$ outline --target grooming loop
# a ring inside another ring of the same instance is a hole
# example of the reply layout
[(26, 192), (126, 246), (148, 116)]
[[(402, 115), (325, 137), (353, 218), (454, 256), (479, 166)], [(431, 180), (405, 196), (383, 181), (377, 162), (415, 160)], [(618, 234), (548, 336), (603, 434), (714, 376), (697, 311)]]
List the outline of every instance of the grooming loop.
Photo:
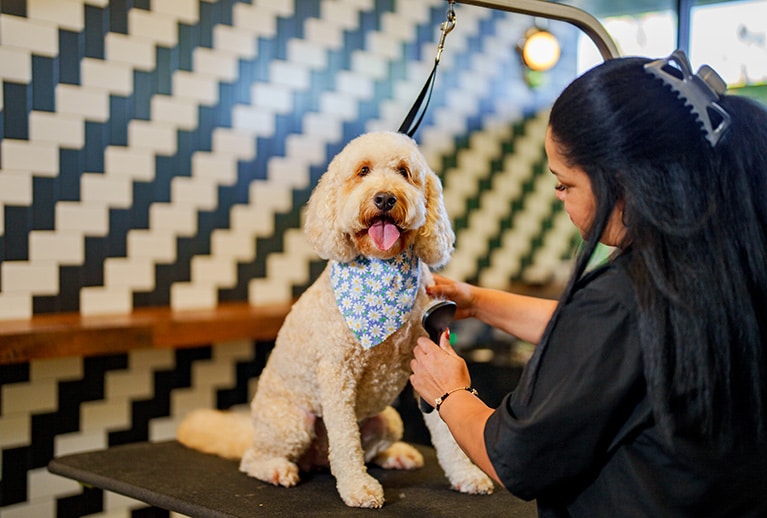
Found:
[(435, 59), (435, 63), (439, 63), (444, 46), (444, 44), (446, 37), (454, 28), (456, 24), (456, 16), (454, 6), (454, 0), (449, 0), (448, 5), (447, 20), (440, 25), (441, 33), (440, 40), (438, 45), (437, 52)]
[[(731, 121), (729, 114), (718, 104), (719, 96), (726, 92), (726, 84), (716, 71), (707, 65), (701, 66), (697, 73), (693, 75), (691, 65), (684, 51), (677, 49), (669, 57), (653, 61), (645, 65), (645, 70), (649, 73), (660, 79), (677, 93), (696, 116), (703, 125), (706, 134), (706, 138), (712, 147), (716, 146), (722, 135), (730, 125)], [(718, 115), (720, 120), (715, 125), (711, 118), (712, 112)]]
[(437, 69), (441, 56), (447, 34), (453, 30), (456, 24), (456, 16), (454, 8), (455, 0), (449, 0), (448, 4), (447, 19), (440, 25), (441, 33), (434, 64), (431, 72), (419, 95), (405, 118), (398, 131), (412, 137), (418, 128), (425, 114), (435, 82)]

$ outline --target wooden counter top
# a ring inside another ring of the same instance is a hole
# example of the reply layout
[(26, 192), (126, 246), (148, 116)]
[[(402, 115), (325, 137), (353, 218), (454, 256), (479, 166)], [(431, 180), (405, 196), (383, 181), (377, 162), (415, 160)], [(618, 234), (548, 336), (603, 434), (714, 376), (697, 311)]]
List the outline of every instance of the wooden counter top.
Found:
[(290, 308), (291, 304), (256, 306), (244, 302), (222, 304), (212, 309), (174, 311), (167, 307), (135, 309), (132, 313), (121, 315), (83, 316), (77, 313), (64, 313), (36, 316), (31, 319), (0, 322), (0, 364), (20, 363), (35, 359), (71, 356), (84, 356), (119, 353), (141, 348), (190, 347), (237, 339), (270, 340), (275, 338), (281, 325)]

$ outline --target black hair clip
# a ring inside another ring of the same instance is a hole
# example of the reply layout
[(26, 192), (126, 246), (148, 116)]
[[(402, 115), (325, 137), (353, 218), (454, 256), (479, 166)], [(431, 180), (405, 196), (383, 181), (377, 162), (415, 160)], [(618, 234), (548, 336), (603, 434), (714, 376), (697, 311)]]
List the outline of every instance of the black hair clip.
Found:
[[(716, 146), (725, 130), (729, 127), (731, 120), (729, 114), (718, 104), (719, 98), (726, 90), (726, 84), (716, 71), (707, 65), (702, 65), (693, 76), (691, 65), (684, 51), (677, 49), (669, 57), (652, 61), (644, 66), (645, 71), (660, 79), (678, 93), (703, 125), (706, 134), (706, 138), (712, 147)], [(712, 114), (716, 115), (718, 119), (716, 125), (712, 120)]]

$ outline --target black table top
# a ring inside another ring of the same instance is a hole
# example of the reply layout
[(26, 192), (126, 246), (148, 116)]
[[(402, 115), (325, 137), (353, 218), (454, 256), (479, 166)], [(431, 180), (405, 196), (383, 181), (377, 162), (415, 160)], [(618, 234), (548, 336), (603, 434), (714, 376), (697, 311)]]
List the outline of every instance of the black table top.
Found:
[(386, 502), (379, 510), (348, 508), (338, 496), (333, 476), (327, 471), (304, 474), (301, 482), (293, 488), (276, 487), (246, 476), (238, 471), (236, 462), (193, 451), (174, 441), (154, 443), (139, 443), (109, 448), (105, 450), (62, 456), (51, 461), (48, 467), (50, 472), (102, 489), (122, 494), (161, 508), (195, 517), (250, 517), (255, 515), (284, 516), (412, 516), (435, 517), (498, 516), (527, 518), (537, 516), (535, 503), (522, 501), (498, 487), (492, 495), (465, 495), (449, 489), (449, 484), (437, 462), (434, 449), (415, 444), (424, 456), (425, 467), (411, 471), (386, 470), (373, 466), (369, 467), (369, 473), (380, 481), (384, 488)]

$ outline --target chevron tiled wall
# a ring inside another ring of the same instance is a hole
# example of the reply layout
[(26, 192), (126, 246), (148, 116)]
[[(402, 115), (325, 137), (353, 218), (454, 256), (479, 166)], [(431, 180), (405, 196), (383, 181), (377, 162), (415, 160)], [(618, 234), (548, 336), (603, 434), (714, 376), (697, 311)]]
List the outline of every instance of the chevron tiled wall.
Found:
[[(262, 0), (249, 3), (226, 0), (3, 0), (0, 18), (0, 206), (0, 318), (25, 318), (39, 313), (73, 311), (85, 314), (126, 312), (137, 306), (208, 307), (225, 300), (271, 301), (288, 299), (311, 281), (313, 256), (300, 235), (300, 209), (330, 158), (351, 138), (367, 130), (397, 128), (429, 72), (446, 3), (442, 0)], [(522, 274), (525, 267), (546, 268), (561, 250), (538, 248), (552, 255), (537, 260), (534, 249), (516, 250), (513, 262), (502, 265), (488, 256), (487, 238), (529, 241), (545, 231), (559, 232), (546, 189), (529, 176), (542, 167), (541, 135), (544, 119), (534, 116), (561, 88), (563, 81), (549, 80), (549, 87), (532, 91), (523, 82), (514, 45), (531, 22), (529, 17), (458, 5), (458, 26), (448, 38), (432, 103), (418, 137), (435, 170), (444, 175), (454, 217), (465, 219), (472, 246), (455, 257), (453, 273), (497, 283)], [(519, 211), (529, 208), (536, 213), (510, 219), (506, 196), (516, 196)], [(556, 27), (565, 42), (574, 38), (569, 27)], [(569, 81), (566, 46), (560, 75)], [(527, 191), (510, 192), (528, 180)], [(529, 192), (535, 201), (521, 202)], [(515, 129), (525, 136), (516, 142)]]
[[(303, 291), (321, 267), (299, 230), (301, 209), (329, 160), (350, 139), (365, 131), (398, 128), (431, 69), (446, 2), (437, 0), (0, 0), (0, 321), (56, 312), (119, 313), (143, 306), (209, 307), (223, 301), (282, 302)], [(512, 280), (542, 281), (557, 273), (572, 247), (575, 234), (556, 202), (542, 147), (547, 107), (575, 72), (575, 29), (555, 22), (548, 27), (564, 42), (562, 60), (542, 86), (531, 90), (524, 81), (514, 47), (533, 19), (459, 4), (457, 28), (448, 36), (431, 104), (416, 137), (434, 170), (444, 179), (446, 201), (459, 238), (447, 275), (500, 287)], [(226, 406), (247, 400), (262, 344), (234, 343), (193, 350), (136, 352), (118, 356), (48, 360), (0, 367), (0, 448), (3, 452), (0, 512), (3, 516), (76, 516), (93, 512), (119, 516), (139, 504), (49, 475), (44, 468), (51, 456), (129, 442), (172, 437), (176, 418), (194, 406)]]

